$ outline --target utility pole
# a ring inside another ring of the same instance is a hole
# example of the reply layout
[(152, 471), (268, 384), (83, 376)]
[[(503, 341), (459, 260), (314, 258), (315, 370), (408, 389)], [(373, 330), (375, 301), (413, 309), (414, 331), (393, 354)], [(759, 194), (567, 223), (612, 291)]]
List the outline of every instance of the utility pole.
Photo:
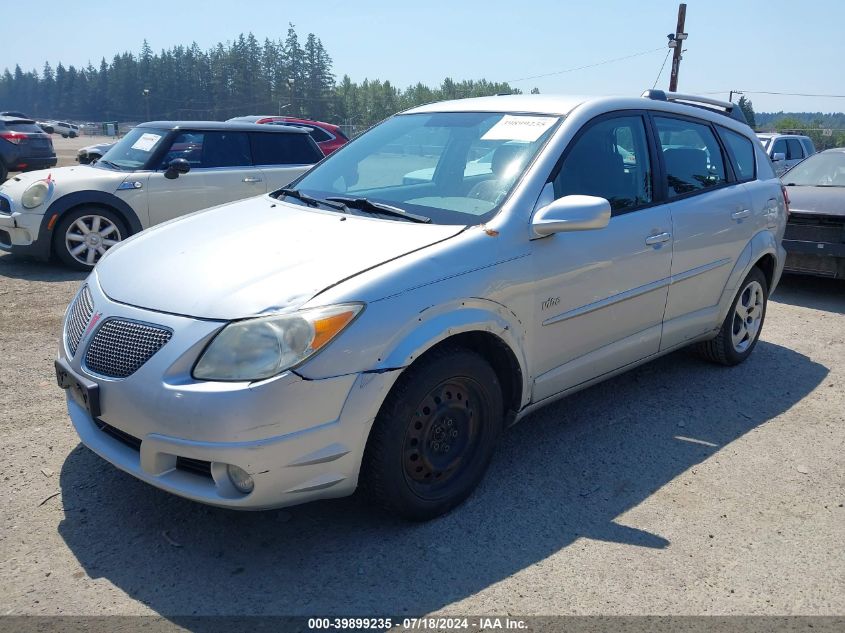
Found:
[(687, 38), (687, 34), (684, 30), (686, 9), (686, 4), (682, 2), (679, 6), (677, 24), (675, 33), (669, 35), (669, 47), (674, 48), (670, 79), (669, 92), (677, 92), (677, 87), (680, 63), (682, 58), (682, 49), (684, 40)]

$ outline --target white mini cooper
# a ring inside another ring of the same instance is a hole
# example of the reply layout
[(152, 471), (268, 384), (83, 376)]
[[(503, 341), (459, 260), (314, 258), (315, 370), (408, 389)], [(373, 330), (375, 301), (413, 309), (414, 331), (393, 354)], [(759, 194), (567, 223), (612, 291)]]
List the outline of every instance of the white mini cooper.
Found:
[(131, 235), (151, 226), (195, 211), (272, 191), (288, 183), (323, 158), (323, 153), (304, 129), (234, 122), (146, 122), (131, 130), (94, 164), (50, 169), (19, 174), (0, 186), (0, 250), (46, 258), (53, 254), (68, 266), (90, 270), (110, 248)]

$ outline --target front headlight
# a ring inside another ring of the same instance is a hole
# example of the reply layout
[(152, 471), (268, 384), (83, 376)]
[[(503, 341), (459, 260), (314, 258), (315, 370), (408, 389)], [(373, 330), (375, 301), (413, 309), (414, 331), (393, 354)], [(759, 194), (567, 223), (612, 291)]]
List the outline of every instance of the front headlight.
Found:
[(194, 378), (204, 380), (231, 381), (249, 381), (265, 379), (276, 375), (302, 362), (327, 344), (353, 321), (363, 308), (363, 304), (343, 304), (233, 322), (223, 328), (204, 351), (193, 370)]
[(29, 209), (35, 208), (42, 204), (49, 196), (51, 191), (51, 184), (44, 180), (39, 180), (27, 187), (21, 198), (21, 203), (24, 208)]

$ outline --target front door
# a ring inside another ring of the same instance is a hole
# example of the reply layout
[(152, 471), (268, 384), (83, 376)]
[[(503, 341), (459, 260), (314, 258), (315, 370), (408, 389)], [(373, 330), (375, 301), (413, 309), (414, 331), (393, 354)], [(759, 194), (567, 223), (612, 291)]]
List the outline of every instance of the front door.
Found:
[(667, 206), (655, 203), (653, 184), (654, 150), (650, 148), (643, 114), (604, 115), (590, 123), (569, 145), (558, 173), (552, 175), (553, 199), (577, 193), (609, 199), (613, 214), (606, 229), (558, 234), (532, 241), (537, 291), (535, 297), (536, 316), (534, 350), (536, 376), (532, 398), (535, 402), (658, 352), (672, 258), (672, 222)]
[[(266, 192), (261, 171), (252, 165), (249, 140), (245, 133), (228, 131), (183, 132), (175, 136), (158, 170), (149, 176), (148, 193), (150, 224), (154, 225), (201, 209), (261, 194)], [(184, 158), (192, 166), (190, 171), (173, 179), (165, 177), (167, 166), (174, 158)]]

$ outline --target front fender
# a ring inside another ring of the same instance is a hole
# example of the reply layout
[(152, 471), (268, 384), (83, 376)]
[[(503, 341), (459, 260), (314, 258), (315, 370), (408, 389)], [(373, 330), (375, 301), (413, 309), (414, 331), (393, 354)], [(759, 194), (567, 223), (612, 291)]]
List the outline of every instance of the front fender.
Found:
[[(492, 334), (511, 350), (519, 365), (522, 374), (524, 399), (530, 393), (529, 384), (530, 378), (524, 353), (526, 332), (518, 317), (504, 305), (483, 298), (468, 298), (436, 306), (430, 306), (417, 311), (413, 316), (403, 317), (385, 305), (379, 315), (372, 313), (381, 306), (370, 305), (357, 325), (362, 326), (355, 332), (350, 332), (349, 340), (334, 341), (327, 350), (296, 371), (305, 378), (320, 378), (341, 373), (362, 372), (380, 373), (407, 367), (427, 351), (448, 338), (464, 333), (481, 332)], [(386, 337), (383, 323), (391, 321), (403, 324)], [(352, 349), (356, 351), (354, 364), (345, 354)]]

